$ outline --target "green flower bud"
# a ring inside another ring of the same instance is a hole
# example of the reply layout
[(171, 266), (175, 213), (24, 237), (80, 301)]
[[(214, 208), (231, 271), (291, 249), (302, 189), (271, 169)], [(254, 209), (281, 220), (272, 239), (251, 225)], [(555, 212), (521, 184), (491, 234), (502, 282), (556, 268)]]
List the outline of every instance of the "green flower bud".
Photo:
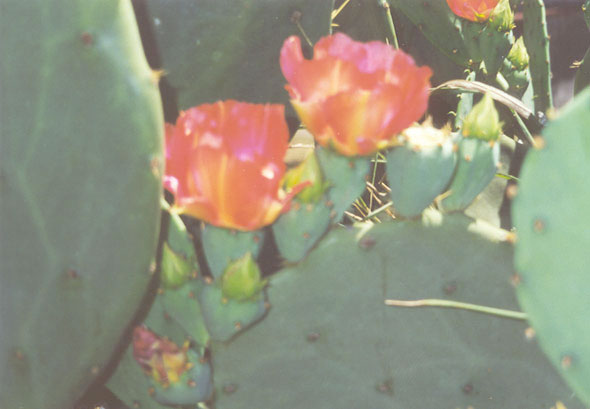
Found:
[(494, 9), (488, 21), (488, 25), (492, 28), (502, 32), (506, 32), (510, 30), (515, 27), (514, 20), (514, 14), (510, 5), (509, 0), (501, 0)]
[(162, 250), (161, 271), (161, 284), (163, 288), (176, 288), (184, 284), (192, 275), (196, 268), (196, 264), (192, 260), (188, 260), (181, 255), (173, 251), (168, 244), (169, 243), (164, 242)]
[(476, 138), (484, 140), (493, 141), (497, 140), (500, 136), (502, 132), (502, 124), (499, 120), (499, 115), (495, 107), (493, 99), (490, 94), (486, 93), (480, 101), (472, 109), (463, 122), (462, 132), (463, 136)]
[(520, 37), (514, 44), (511, 49), (507, 57), (507, 58), (515, 68), (521, 71), (527, 68), (529, 64), (529, 56), (526, 48), (524, 42), (523, 37)]
[(253, 298), (263, 289), (266, 284), (266, 280), (261, 280), (261, 275), (260, 270), (257, 264), (254, 260), (251, 253), (249, 252), (237, 260), (233, 261), (229, 264), (221, 278), (221, 286), (224, 297), (240, 301), (244, 301)]
[(305, 158), (305, 160), (296, 167), (286, 172), (284, 179), (284, 183), (286, 190), (290, 190), (296, 186), (307, 181), (311, 182), (311, 185), (305, 188), (296, 196), (298, 200), (304, 203), (317, 203), (321, 198), (328, 186), (328, 184), (324, 181), (320, 167), (315, 154), (313, 152)]

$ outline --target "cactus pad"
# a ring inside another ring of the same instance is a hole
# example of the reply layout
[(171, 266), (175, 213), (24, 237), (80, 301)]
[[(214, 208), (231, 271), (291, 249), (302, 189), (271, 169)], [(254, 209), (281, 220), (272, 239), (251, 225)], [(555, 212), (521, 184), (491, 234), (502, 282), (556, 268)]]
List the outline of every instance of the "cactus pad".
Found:
[(465, 209), (486, 187), (492, 180), (496, 173), (500, 155), (500, 144), (497, 142), (491, 142), (473, 138), (463, 138), (459, 144), (458, 159), (457, 167), (449, 188), (450, 194), (440, 202), (440, 207), (446, 211), (455, 211)]
[(387, 176), (396, 213), (404, 217), (413, 217), (418, 215), (442, 192), (449, 182), (455, 169), (456, 161), (453, 139), (443, 131), (428, 127), (416, 127), (406, 130), (403, 134), (407, 139), (404, 145), (395, 148), (387, 154)]
[(525, 323), (465, 311), (434, 309), (405, 309), (384, 306), (385, 298), (414, 299), (428, 297), (440, 297), (516, 310), (516, 302), (509, 280), (512, 269), (512, 249), (508, 243), (497, 243), (507, 232), (474, 221), (461, 214), (448, 215), (427, 211), (423, 221), (392, 222), (376, 225), (360, 238), (355, 230), (338, 229), (330, 233), (299, 267), (282, 271), (272, 278), (269, 287), (269, 298), (273, 305), (266, 318), (228, 343), (212, 342), (212, 361), (215, 375), (216, 409), (261, 407), (268, 409), (291, 408), (421, 408), (428, 409), (478, 407), (490, 407), (490, 401), (499, 407), (550, 407), (559, 398), (570, 408), (581, 408), (533, 341), (525, 340)]
[(145, 60), (131, 3), (96, 0), (78, 0), (65, 3), (2, 1), (0, 16), (0, 33), (2, 40), (0, 115), (0, 237), (0, 311), (0, 408), (69, 408), (104, 368), (144, 295), (153, 273), (151, 262), (156, 246), (160, 210), (163, 126), (161, 102), (156, 79)]
[(203, 223), (201, 230), (201, 239), (206, 259), (212, 275), (215, 279), (219, 279), (230, 262), (238, 259), (249, 252), (256, 258), (262, 246), (264, 238), (264, 230), (244, 232), (222, 228)]
[(366, 186), (365, 179), (369, 171), (371, 163), (368, 157), (346, 157), (338, 154), (329, 149), (318, 147), (316, 150), (316, 154), (326, 181), (329, 185), (328, 196), (333, 206), (331, 216), (334, 222), (338, 222), (342, 217), (344, 213), (363, 192)]
[(537, 333), (540, 345), (571, 387), (586, 404), (590, 404), (590, 328), (588, 321), (590, 310), (590, 283), (588, 276), (590, 237), (588, 207), (590, 196), (590, 185), (588, 181), (590, 148), (588, 133), (590, 126), (590, 88), (576, 97), (544, 130), (544, 148), (529, 153), (525, 160), (521, 173), (519, 192), (513, 205), (513, 215), (519, 238), (516, 246), (515, 261), (520, 283), (517, 287), (517, 294), (522, 307), (529, 315), (531, 324)]
[(262, 291), (254, 300), (240, 301), (224, 298), (220, 287), (215, 283), (210, 283), (203, 286), (198, 296), (207, 328), (212, 340), (224, 341), (228, 340), (238, 333), (263, 317), (268, 308)]
[(153, 28), (162, 58), (164, 68), (168, 73), (167, 78), (177, 91), (179, 108), (184, 109), (201, 103), (230, 98), (253, 102), (287, 102), (288, 96), (283, 87), (284, 81), (278, 63), (280, 49), (284, 40), (291, 35), (301, 35), (297, 25), (301, 25), (314, 42), (329, 32), (333, 0), (297, 0), (283, 1), (251, 0), (241, 3), (231, 0), (202, 1), (188, 0), (147, 0), (148, 8), (154, 23)]
[(330, 207), (326, 205), (326, 201), (323, 199), (316, 203), (303, 204), (295, 201), (288, 212), (282, 215), (272, 226), (274, 237), (278, 248), (282, 256), (289, 262), (298, 262), (305, 256), (329, 228), (331, 220), (330, 215), (331, 211)]

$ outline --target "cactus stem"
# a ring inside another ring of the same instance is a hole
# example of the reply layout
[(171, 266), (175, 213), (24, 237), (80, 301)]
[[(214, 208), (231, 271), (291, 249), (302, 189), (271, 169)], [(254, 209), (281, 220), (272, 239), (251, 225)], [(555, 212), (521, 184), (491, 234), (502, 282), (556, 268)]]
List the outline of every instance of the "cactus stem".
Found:
[(391, 44), (395, 49), (399, 49), (399, 45), (394, 24), (392, 17), (390, 8), (389, 4), (387, 0), (378, 0), (379, 4), (382, 8), (384, 16), (388, 26), (391, 36)]
[(295, 24), (309, 46), (313, 48), (314, 44), (313, 43), (303, 28), (301, 24), (302, 12), (298, 10), (296, 10), (292, 13), (291, 18), (291, 22)]
[(388, 299), (384, 301), (387, 306), (414, 307), (433, 307), (454, 308), (477, 312), (507, 318), (521, 320), (527, 320), (527, 315), (522, 312), (484, 306), (448, 300), (438, 299), (425, 299), (408, 301)]
[(513, 116), (523, 133), (526, 139), (532, 146), (536, 148), (536, 143), (530, 132), (524, 123), (524, 122), (520, 116), (518, 115), (514, 109), (510, 109), (511, 112)]

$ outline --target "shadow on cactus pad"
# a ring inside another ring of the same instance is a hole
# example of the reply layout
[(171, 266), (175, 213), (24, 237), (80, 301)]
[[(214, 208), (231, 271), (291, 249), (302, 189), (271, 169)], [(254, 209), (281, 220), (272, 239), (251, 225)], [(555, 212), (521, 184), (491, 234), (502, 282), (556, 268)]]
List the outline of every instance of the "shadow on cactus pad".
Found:
[(490, 407), (490, 402), (496, 407), (549, 407), (560, 399), (569, 408), (581, 408), (534, 342), (525, 337), (526, 323), (466, 311), (435, 309), (405, 309), (384, 306), (384, 299), (443, 298), (517, 310), (517, 304), (509, 280), (512, 273), (512, 247), (503, 241), (507, 232), (474, 221), (461, 214), (443, 216), (435, 212), (428, 212), (422, 221), (385, 223), (375, 226), (362, 236), (355, 230), (337, 230), (330, 233), (300, 266), (282, 271), (270, 280), (268, 294), (272, 307), (265, 319), (230, 342), (211, 344), (217, 409), (264, 408), (393, 408)]

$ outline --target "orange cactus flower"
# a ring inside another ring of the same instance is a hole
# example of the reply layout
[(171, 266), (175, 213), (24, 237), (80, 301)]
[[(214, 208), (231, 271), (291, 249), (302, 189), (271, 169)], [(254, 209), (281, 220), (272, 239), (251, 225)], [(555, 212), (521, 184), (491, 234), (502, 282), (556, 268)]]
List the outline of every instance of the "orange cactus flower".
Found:
[(447, 3), (452, 12), (458, 16), (474, 22), (483, 22), (488, 20), (494, 9), (500, 1), (498, 0), (447, 0)]
[(340, 33), (320, 39), (315, 46), (313, 60), (307, 60), (303, 56), (299, 37), (292, 36), (285, 41), (281, 51), (280, 62), (282, 71), (289, 84), (285, 87), (290, 95), (292, 104), (301, 120), (321, 145), (331, 147), (341, 154), (348, 156), (369, 155), (392, 144), (393, 137), (419, 119), (427, 109), (431, 72), (429, 67), (417, 67), (412, 57), (381, 42), (359, 43)]
[(181, 113), (175, 125), (166, 124), (166, 172), (163, 185), (176, 196), (172, 211), (192, 216), (217, 226), (245, 231), (258, 229), (273, 222), (286, 207), (291, 199), (303, 186), (293, 189), (288, 196), (280, 187), (286, 167), (283, 160), (288, 146), (289, 133), (284, 117), (284, 105), (258, 105), (229, 100), (193, 107)]

